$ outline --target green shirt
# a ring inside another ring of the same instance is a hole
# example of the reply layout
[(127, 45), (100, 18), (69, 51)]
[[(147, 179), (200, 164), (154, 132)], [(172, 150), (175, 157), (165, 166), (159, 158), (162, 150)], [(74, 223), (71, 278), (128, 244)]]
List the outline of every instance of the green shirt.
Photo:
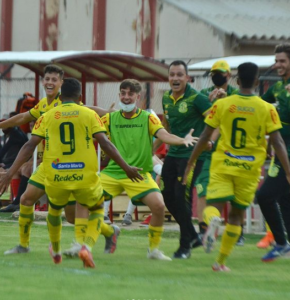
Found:
[(279, 81), (270, 87), (264, 95), (262, 95), (262, 99), (268, 102), (269, 103), (276, 103), (277, 105), (277, 110), (283, 127), (280, 131), (287, 148), (288, 155), (290, 158), (290, 94), (285, 88), (286, 85), (290, 84), (290, 78), (286, 81)]
[[(149, 130), (149, 119), (150, 113), (143, 110), (135, 117), (128, 119), (123, 116), (121, 111), (117, 111), (109, 114), (110, 118), (109, 124), (111, 142), (115, 145), (123, 158), (129, 165), (138, 167), (143, 169), (140, 173), (150, 172), (153, 170), (152, 153), (152, 136)], [(117, 179), (122, 179), (127, 178), (127, 176), (123, 169), (113, 160), (110, 160), (108, 166), (101, 172)]]
[[(171, 90), (164, 93), (162, 101), (164, 115), (168, 122), (170, 127), (171, 133), (183, 138), (188, 133), (190, 129), (194, 128), (193, 136), (199, 137), (205, 127), (204, 118), (203, 114), (209, 109), (211, 108), (211, 103), (207, 97), (199, 93), (188, 84), (187, 84), (184, 95), (179, 98), (175, 101), (172, 97), (172, 92)], [(167, 155), (177, 157), (189, 158), (192, 152), (193, 147), (178, 146), (170, 146), (169, 150)], [(204, 153), (198, 159), (204, 159)]]
[[(227, 96), (234, 95), (232, 94), (237, 94), (239, 90), (239, 89), (236, 88), (230, 85), (228, 85), (227, 88), (226, 93), (227, 91)], [(217, 87), (214, 86), (211, 86), (211, 87), (200, 90), (202, 91), (199, 92), (207, 96), (208, 97), (211, 92)]]

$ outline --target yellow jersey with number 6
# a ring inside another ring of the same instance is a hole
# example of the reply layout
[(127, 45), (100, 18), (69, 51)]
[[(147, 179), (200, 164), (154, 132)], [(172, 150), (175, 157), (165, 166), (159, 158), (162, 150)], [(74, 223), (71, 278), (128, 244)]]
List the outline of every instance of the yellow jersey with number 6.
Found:
[(282, 126), (276, 110), (274, 106), (264, 101), (259, 97), (251, 95), (245, 95), (237, 94), (218, 100), (212, 108), (210, 114), (206, 117), (205, 121), (210, 127), (219, 128), (221, 135), (215, 152), (213, 153), (210, 172), (234, 175), (241, 177), (255, 177), (260, 176), (261, 168), (266, 158), (266, 142), (265, 135), (280, 129)]
[(85, 107), (78, 105), (73, 102), (67, 102), (57, 107), (52, 109), (41, 116), (37, 121), (34, 127), (32, 134), (45, 139), (45, 149), (43, 158), (43, 162), (45, 175), (45, 185), (54, 186), (70, 190), (91, 187), (99, 183), (99, 178), (96, 173), (98, 169), (97, 157), (93, 141), (93, 134), (101, 132), (107, 132), (102, 122), (97, 113)]

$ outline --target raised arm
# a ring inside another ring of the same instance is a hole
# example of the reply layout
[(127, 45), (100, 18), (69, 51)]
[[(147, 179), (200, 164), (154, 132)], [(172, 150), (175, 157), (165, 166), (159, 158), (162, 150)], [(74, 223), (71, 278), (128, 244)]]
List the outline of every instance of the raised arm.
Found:
[(189, 133), (183, 138), (179, 137), (175, 135), (171, 134), (164, 129), (159, 129), (157, 133), (156, 132), (156, 136), (160, 141), (170, 145), (184, 145), (187, 147), (191, 145), (191, 146), (198, 141), (198, 138), (196, 137), (192, 137), (192, 132), (193, 134), (194, 129), (191, 129)]
[(31, 121), (35, 121), (35, 118), (28, 112), (24, 112), (10, 118), (0, 123), (0, 128), (3, 129), (11, 127), (19, 126), (23, 124), (29, 123)]
[(139, 182), (137, 181), (142, 180), (143, 180), (143, 177), (137, 172), (142, 170), (142, 168), (141, 168), (130, 166), (126, 163), (115, 146), (110, 142), (105, 134), (101, 132), (94, 134), (94, 136), (104, 152), (120, 166), (126, 173), (128, 177), (129, 178), (133, 181)]
[(115, 103), (114, 103), (108, 108), (110, 109), (106, 109), (96, 106), (85, 106), (93, 110), (94, 111), (101, 117), (108, 113), (115, 111), (114, 107), (115, 105)]

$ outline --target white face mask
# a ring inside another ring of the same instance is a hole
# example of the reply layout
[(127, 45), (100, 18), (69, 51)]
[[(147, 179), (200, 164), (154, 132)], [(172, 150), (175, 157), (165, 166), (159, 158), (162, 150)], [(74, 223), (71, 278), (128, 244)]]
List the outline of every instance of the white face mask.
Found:
[(130, 104), (125, 104), (120, 101), (119, 104), (120, 108), (125, 112), (130, 112), (134, 110), (136, 106), (136, 103)]

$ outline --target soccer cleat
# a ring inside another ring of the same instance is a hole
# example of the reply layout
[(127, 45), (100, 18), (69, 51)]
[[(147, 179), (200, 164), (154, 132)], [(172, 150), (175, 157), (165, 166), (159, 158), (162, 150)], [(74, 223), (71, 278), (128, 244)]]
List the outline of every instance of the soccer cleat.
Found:
[(203, 245), (202, 242), (202, 241), (199, 236), (196, 238), (191, 240), (190, 245), (191, 249), (193, 249), (199, 247)]
[(104, 223), (109, 224), (109, 225), (112, 224), (112, 223), (109, 217), (108, 216), (104, 216)]
[(274, 246), (272, 250), (270, 250), (267, 254), (263, 256), (261, 260), (264, 262), (269, 262), (273, 261), (278, 258), (282, 256), (289, 256), (290, 252), (290, 244), (287, 242), (284, 246), (278, 245)]
[(67, 257), (73, 258), (74, 257), (78, 257), (79, 251), (81, 250), (82, 246), (82, 245), (77, 242), (74, 241), (71, 245), (71, 248), (64, 251), (63, 254)]
[(94, 264), (92, 253), (84, 246), (82, 246), (81, 250), (80, 250), (78, 255), (79, 257), (83, 262), (84, 269), (85, 268), (95, 268), (95, 262)]
[(117, 240), (120, 233), (120, 228), (118, 226), (114, 225), (112, 225), (113, 229), (114, 229), (114, 233), (109, 237), (105, 237), (106, 241), (104, 252), (105, 253), (114, 253), (116, 249), (117, 244)]
[(173, 260), (169, 257), (164, 255), (164, 253), (157, 249), (153, 249), (151, 252), (148, 248), (147, 258), (150, 259), (163, 260), (167, 261), (171, 261)]
[(245, 240), (244, 236), (241, 235), (236, 243), (236, 246), (244, 246)]
[(150, 223), (152, 215), (150, 214), (144, 221), (140, 223), (140, 227), (148, 227)]
[(221, 265), (217, 263), (216, 262), (213, 266), (212, 264), (212, 270), (216, 272), (227, 272), (231, 271), (229, 268), (224, 265)]
[(131, 225), (132, 223), (132, 216), (131, 215), (126, 213), (124, 216), (122, 223), (122, 225)]
[(17, 254), (28, 253), (30, 252), (30, 248), (29, 247), (25, 248), (27, 247), (23, 247), (20, 245), (19, 245), (15, 246), (15, 247), (4, 252), (4, 255)]
[(210, 253), (214, 248), (214, 247), (218, 233), (219, 227), (221, 223), (221, 219), (218, 217), (213, 217), (210, 222), (207, 230), (204, 236), (203, 241), (203, 246), (206, 253)]
[(177, 251), (175, 253), (174, 251), (173, 258), (176, 259), (186, 259), (190, 258), (191, 254), (191, 249), (187, 249), (185, 248), (179, 247)]
[(49, 246), (49, 250), (50, 256), (51, 256), (54, 263), (56, 264), (60, 264), (62, 261), (62, 255), (59, 253), (55, 254), (53, 251), (51, 243)]
[(7, 206), (1, 209), (0, 212), (12, 212), (19, 211), (20, 207), (20, 205), (18, 204), (14, 204), (12, 203)]
[(271, 231), (267, 231), (266, 235), (255, 245), (259, 248), (264, 249), (265, 249), (274, 244), (275, 244), (275, 242), (273, 234)]

